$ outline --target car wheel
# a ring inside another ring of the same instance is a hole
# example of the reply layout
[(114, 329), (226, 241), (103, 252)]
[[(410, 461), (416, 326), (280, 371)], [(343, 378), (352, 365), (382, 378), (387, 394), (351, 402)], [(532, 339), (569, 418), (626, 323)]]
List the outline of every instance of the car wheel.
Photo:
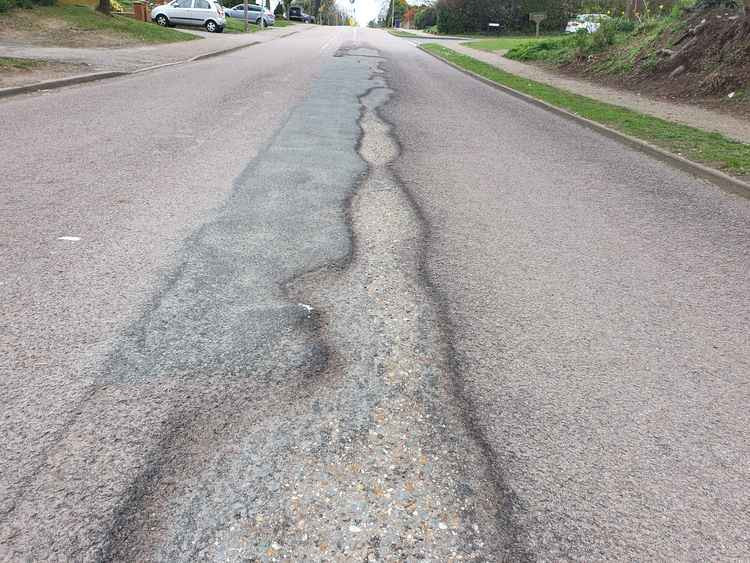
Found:
[(208, 20), (205, 24), (205, 27), (207, 31), (212, 33), (217, 31), (218, 27), (216, 23), (212, 20)]
[(160, 14), (156, 16), (155, 21), (158, 25), (165, 27), (169, 27), (169, 21), (167, 17), (163, 14)]

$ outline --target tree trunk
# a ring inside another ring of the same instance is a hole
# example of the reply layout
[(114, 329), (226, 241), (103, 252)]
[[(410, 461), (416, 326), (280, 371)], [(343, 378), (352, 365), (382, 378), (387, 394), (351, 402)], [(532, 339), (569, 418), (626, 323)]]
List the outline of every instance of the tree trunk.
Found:
[(636, 13), (640, 12), (640, 0), (627, 0), (626, 9), (626, 13), (625, 15), (627, 19), (633, 19)]

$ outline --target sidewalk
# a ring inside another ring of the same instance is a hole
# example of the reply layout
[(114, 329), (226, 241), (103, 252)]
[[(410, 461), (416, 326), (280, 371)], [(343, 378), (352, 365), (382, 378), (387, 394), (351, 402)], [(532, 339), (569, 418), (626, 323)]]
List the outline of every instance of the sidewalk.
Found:
[[(197, 30), (183, 28), (179, 30), (201, 36), (202, 40), (135, 47), (111, 48), (90, 48), (46, 47), (23, 45), (8, 43), (0, 43), (0, 57), (44, 60), (72, 65), (82, 65), (68, 72), (59, 73), (55, 78), (63, 78), (80, 74), (112, 71), (123, 72), (131, 72), (158, 65), (179, 62), (211, 53), (258, 43), (263, 43), (312, 28), (312, 25), (300, 24), (291, 27), (271, 28), (254, 33), (233, 33), (213, 34)], [(36, 82), (41, 79), (34, 76), (34, 71), (26, 74), (23, 82), (16, 82), (14, 86), (22, 85)]]
[(729, 138), (750, 144), (750, 121), (745, 120), (692, 105), (667, 102), (641, 96), (634, 92), (614, 89), (587, 81), (568, 77), (540, 67), (504, 58), (501, 51), (494, 53), (478, 50), (459, 44), (453, 40), (444, 40), (436, 39), (434, 42), (494, 66), (509, 73), (553, 86), (600, 101), (628, 108), (638, 112), (707, 131), (718, 132)]

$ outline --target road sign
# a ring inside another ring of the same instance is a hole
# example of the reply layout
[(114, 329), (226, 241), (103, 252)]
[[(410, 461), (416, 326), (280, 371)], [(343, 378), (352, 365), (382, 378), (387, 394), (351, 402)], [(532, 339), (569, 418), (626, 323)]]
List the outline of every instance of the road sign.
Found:
[(540, 26), (541, 22), (547, 19), (547, 13), (530, 13), (529, 16), (530, 20), (536, 22), (536, 36), (539, 37), (540, 33)]

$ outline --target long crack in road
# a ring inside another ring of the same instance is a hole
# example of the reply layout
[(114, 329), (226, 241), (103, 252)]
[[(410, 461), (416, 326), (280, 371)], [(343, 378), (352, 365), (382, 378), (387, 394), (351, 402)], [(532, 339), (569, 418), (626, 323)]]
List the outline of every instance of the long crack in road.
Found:
[[(0, 559), (101, 561), (472, 560), (744, 559), (750, 552), (748, 478), (748, 224), (748, 202), (480, 83), (383, 32), (311, 26), (291, 37), (213, 59), (112, 81), (3, 101), (0, 149), (8, 154), (0, 214), (9, 237), (0, 244), (5, 302), (0, 337), (2, 451), (0, 457)], [(51, 166), (33, 167), (22, 146)], [(101, 112), (94, 100), (118, 100)]]

